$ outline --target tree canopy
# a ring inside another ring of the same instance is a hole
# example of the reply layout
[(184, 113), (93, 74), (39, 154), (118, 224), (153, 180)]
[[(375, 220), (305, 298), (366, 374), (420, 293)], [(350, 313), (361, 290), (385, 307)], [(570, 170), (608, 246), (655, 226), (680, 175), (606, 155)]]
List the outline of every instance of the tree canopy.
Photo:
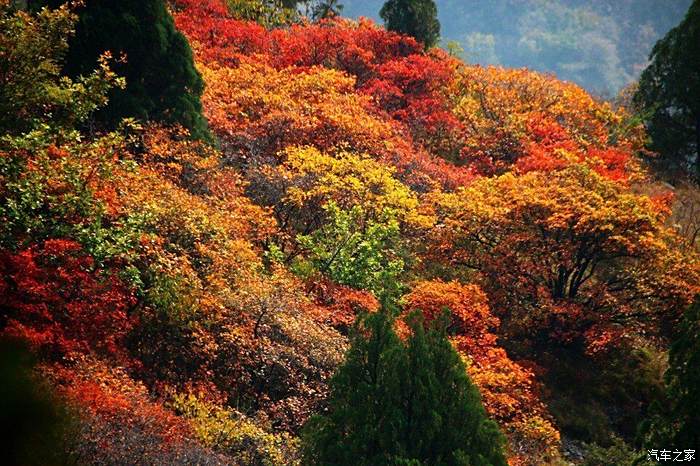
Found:
[[(112, 130), (95, 116), (124, 83), (113, 69), (129, 72), (112, 48), (81, 76), (67, 76), (65, 62), (80, 13), (96, 8), (112, 9), (112, 31), (139, 31), (138, 5), (94, 1), (81, 10), (74, 4), (34, 12), (0, 0), (0, 105), (10, 116), (0, 116), (0, 336), (22, 339), (38, 360), (32, 371), (42, 377), (76, 424), (55, 449), (77, 464), (253, 464), (295, 466), (302, 464), (495, 464), (517, 466), (556, 465), (569, 460), (565, 440), (622, 443), (620, 451), (635, 449), (633, 427), (661, 394), (664, 356), (671, 340), (683, 342), (671, 352), (670, 387), (692, 406), (694, 376), (683, 371), (696, 348), (692, 325), (679, 324), (682, 313), (700, 291), (700, 261), (693, 198), (684, 214), (667, 186), (655, 182), (638, 158), (646, 130), (624, 109), (596, 99), (580, 87), (530, 70), (475, 66), (369, 21), (340, 18), (272, 24), (263, 16), (243, 19), (231, 0), (174, 0), (167, 3), (176, 26), (187, 38), (205, 83), (201, 105), (218, 145), (191, 138), (188, 129), (148, 111), (140, 125), (129, 119)], [(160, 56), (165, 29), (139, 45), (147, 57)], [(249, 0), (255, 5), (294, 7), (295, 1)], [(681, 408), (677, 418), (693, 425)]]
[(440, 36), (440, 24), (437, 18), (437, 9), (434, 0), (388, 0), (382, 7), (380, 11), (380, 16), (385, 22), (387, 29), (409, 35), (415, 38), (424, 45), (426, 49), (436, 45)]
[(685, 173), (700, 181), (700, 1), (694, 0), (682, 22), (656, 43), (649, 57), (651, 62), (642, 74), (634, 100), (646, 117), (646, 126), (651, 139), (650, 148), (660, 154), (658, 159), (652, 158), (651, 162), (663, 171), (672, 174)]

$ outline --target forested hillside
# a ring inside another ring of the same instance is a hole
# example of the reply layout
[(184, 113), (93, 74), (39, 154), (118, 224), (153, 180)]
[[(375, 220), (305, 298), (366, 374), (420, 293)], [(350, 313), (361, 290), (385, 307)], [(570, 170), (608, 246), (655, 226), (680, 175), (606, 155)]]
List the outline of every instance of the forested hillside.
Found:
[(9, 464), (472, 465), (643, 464), (648, 448), (696, 449), (697, 376), (690, 370), (698, 361), (697, 306), (691, 306), (700, 290), (698, 218), (693, 197), (660, 182), (647, 166), (649, 141), (642, 118), (631, 109), (603, 102), (575, 84), (525, 69), (478, 66), (365, 19), (358, 21), (336, 16), (310, 21), (277, 3), (210, 0), (87, 1), (85, 5), (0, 0), (0, 359), (3, 441)]
[[(514, 67), (526, 67), (538, 71), (554, 73), (561, 79), (574, 82), (597, 94), (614, 95), (624, 86), (637, 79), (655, 42), (682, 19), (692, 0), (437, 0), (444, 47), (450, 41), (457, 41), (464, 51), (463, 56), (469, 63), (492, 64)], [(354, 18), (364, 16), (380, 20), (378, 15), (383, 0), (345, 0), (342, 14)]]

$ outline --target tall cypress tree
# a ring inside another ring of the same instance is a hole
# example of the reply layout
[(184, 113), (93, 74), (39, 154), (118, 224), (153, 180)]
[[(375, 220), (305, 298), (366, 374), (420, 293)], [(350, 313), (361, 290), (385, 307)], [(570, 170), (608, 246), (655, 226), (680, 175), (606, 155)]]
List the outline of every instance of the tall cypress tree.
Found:
[(634, 98), (636, 103), (648, 117), (646, 123), (647, 130), (651, 138), (650, 148), (661, 156), (651, 161), (667, 173), (675, 175), (679, 171), (686, 172), (700, 182), (700, 0), (694, 0), (682, 22), (667, 33), (665, 37), (658, 41), (651, 52), (649, 65), (642, 74), (639, 81), (639, 86)]
[[(196, 138), (207, 138), (209, 134), (206, 121), (202, 114), (200, 99), (204, 87), (202, 79), (195, 67), (192, 52), (186, 39), (176, 28), (173, 20), (163, 0), (86, 0), (85, 6), (78, 10), (79, 18), (75, 35), (71, 40), (64, 70), (71, 76), (87, 75), (96, 67), (98, 58), (104, 51), (110, 51), (115, 59), (125, 54), (127, 62), (115, 64), (114, 69), (119, 75), (126, 78), (126, 89), (115, 89), (110, 93), (108, 106), (97, 114), (97, 118), (109, 127), (114, 127), (124, 116), (170, 124), (176, 123), (185, 126)], [(31, 4), (35, 7), (45, 5), (56, 6), (64, 0), (32, 0)]]
[(380, 11), (380, 16), (384, 21), (387, 29), (393, 31), (409, 35), (424, 44), (425, 48), (427, 49), (437, 44), (440, 36), (440, 24), (437, 17), (437, 8), (434, 0), (388, 0), (383, 6)]
[(445, 323), (441, 322), (424, 330), (423, 322), (415, 316), (411, 323), (412, 335), (403, 343), (394, 332), (392, 319), (384, 312), (363, 317), (355, 327), (346, 361), (333, 378), (327, 414), (313, 417), (306, 425), (302, 434), (305, 465), (398, 465), (505, 465), (502, 436), (494, 422), (487, 419), (478, 391), (469, 380), (463, 363), (446, 338)]

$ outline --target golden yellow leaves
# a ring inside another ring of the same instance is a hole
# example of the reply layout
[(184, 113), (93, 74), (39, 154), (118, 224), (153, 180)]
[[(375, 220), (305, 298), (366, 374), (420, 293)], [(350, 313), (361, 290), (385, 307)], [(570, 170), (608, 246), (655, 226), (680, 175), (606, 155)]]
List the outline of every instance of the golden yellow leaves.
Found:
[[(624, 186), (600, 175), (583, 163), (551, 173), (533, 172), (519, 176), (508, 174), (493, 178), (481, 179), (455, 193), (436, 196), (439, 238), (429, 251), (430, 257), (447, 258), (450, 264), (463, 266), (475, 271), (491, 298), (498, 315), (507, 315), (511, 323), (506, 327), (524, 337), (537, 330), (548, 332), (553, 339), (569, 342), (579, 338), (595, 341), (594, 332), (602, 332), (607, 325), (633, 325), (654, 327), (653, 322), (667, 317), (692, 299), (692, 290), (699, 289), (697, 258), (689, 256), (684, 259), (674, 245), (681, 240), (664, 225), (669, 211), (646, 196), (632, 193)], [(689, 270), (684, 274), (676, 275), (684, 264)]]
[[(522, 69), (508, 69), (496, 67), (465, 66), (460, 69), (460, 76), (453, 89), (454, 113), (464, 125), (464, 147), (462, 154), (465, 163), (473, 164), (484, 174), (500, 173), (511, 168), (521, 157), (535, 155), (535, 159), (524, 164), (530, 169), (550, 170), (586, 159), (597, 159), (605, 168), (600, 171), (611, 170), (611, 178), (622, 178), (627, 171), (635, 172), (636, 166), (629, 156), (643, 146), (643, 137), (637, 129), (628, 127), (624, 110), (614, 111), (609, 104), (597, 101), (581, 88), (573, 84), (562, 82), (553, 77)], [(547, 154), (542, 153), (548, 145), (552, 146)], [(547, 131), (554, 131), (555, 140)]]
[(283, 153), (285, 161), (278, 169), (281, 176), (290, 184), (283, 201), (300, 208), (307, 205), (322, 205), (331, 200), (335, 202), (342, 208), (349, 208), (358, 204), (375, 217), (388, 209), (396, 213), (399, 219), (407, 224), (418, 227), (430, 227), (434, 221), (431, 217), (420, 213), (418, 198), (414, 192), (395, 178), (393, 169), (366, 156), (341, 151), (334, 155), (323, 154), (315, 148), (290, 148)]
[(201, 68), (207, 85), (203, 100), (209, 122), (218, 134), (237, 143), (241, 140), (245, 142), (250, 153), (244, 156), (259, 155), (274, 157), (275, 153), (289, 145), (314, 145), (321, 148), (345, 145), (354, 149), (366, 151), (383, 147), (386, 135), (391, 133), (390, 125), (370, 113), (370, 97), (360, 95), (354, 92), (355, 79), (339, 71), (319, 68), (302, 71), (291, 68), (279, 71), (261, 64), (242, 64), (236, 68)]

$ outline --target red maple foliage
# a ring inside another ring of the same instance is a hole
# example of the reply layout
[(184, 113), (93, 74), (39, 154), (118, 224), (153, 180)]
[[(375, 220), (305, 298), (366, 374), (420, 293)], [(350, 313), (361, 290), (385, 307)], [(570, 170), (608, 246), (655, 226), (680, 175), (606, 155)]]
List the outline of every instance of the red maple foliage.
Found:
[(126, 356), (121, 342), (133, 323), (128, 314), (128, 309), (134, 302), (134, 297), (128, 288), (114, 273), (104, 272), (95, 266), (93, 259), (83, 251), (81, 245), (71, 240), (52, 239), (17, 252), (4, 251), (0, 253), (0, 271), (4, 278), (0, 282), (0, 307), (7, 310), (7, 319), (3, 334), (25, 338), (35, 348), (54, 357), (74, 351), (85, 352), (93, 351), (122, 358)]

